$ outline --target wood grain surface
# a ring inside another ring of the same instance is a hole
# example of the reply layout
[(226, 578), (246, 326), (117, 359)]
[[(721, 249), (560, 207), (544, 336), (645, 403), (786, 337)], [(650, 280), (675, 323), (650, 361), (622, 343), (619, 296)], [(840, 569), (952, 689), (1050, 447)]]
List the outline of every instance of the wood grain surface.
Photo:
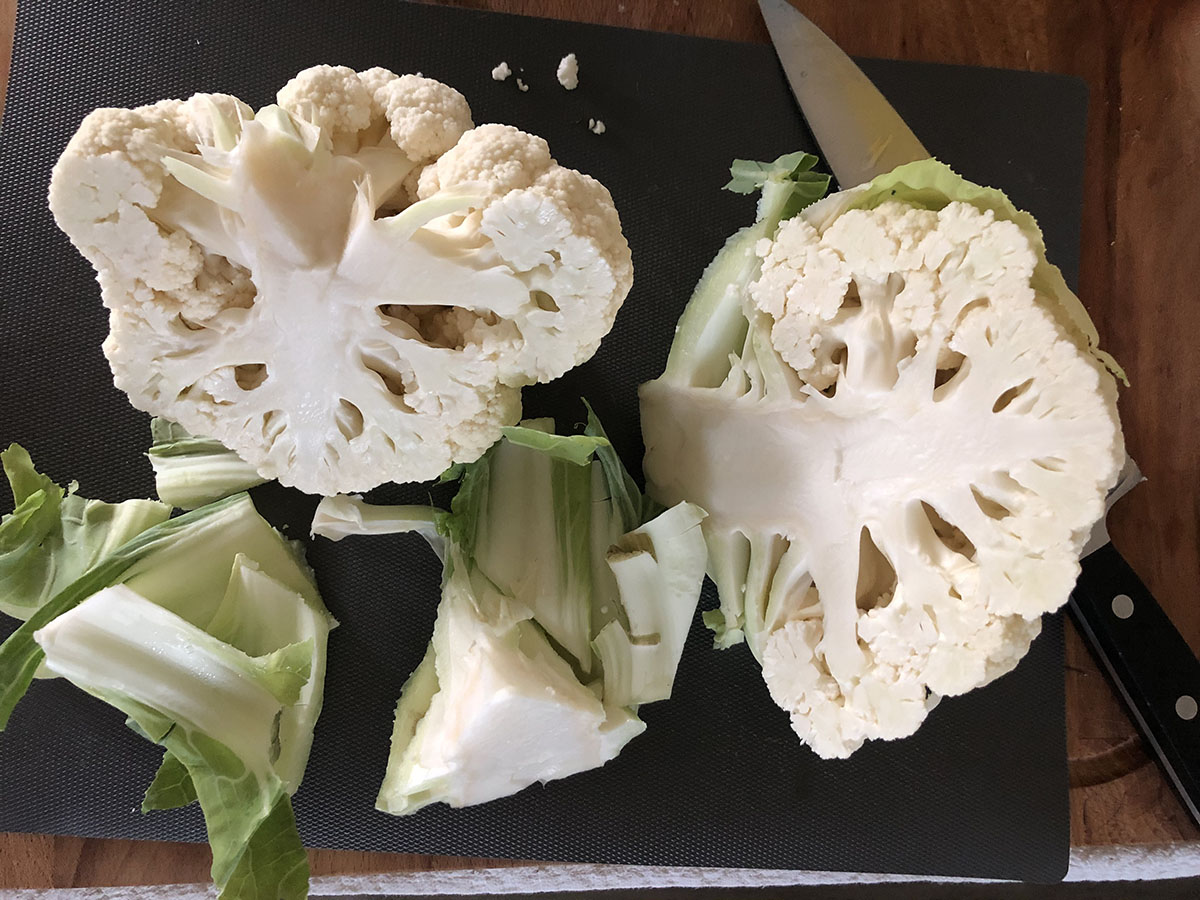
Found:
[[(1057, 72), (1083, 77), (1091, 87), (1080, 292), (1107, 346), (1125, 366), (1133, 386), (1122, 394), (1121, 410), (1128, 446), (1149, 479), (1118, 506), (1111, 519), (1114, 541), (1162, 603), (1193, 648), (1200, 648), (1200, 611), (1195, 584), (1200, 571), (1200, 439), (1200, 251), (1200, 198), (1197, 136), (1200, 132), (1200, 0), (894, 0), (793, 0), (851, 54)], [(1067, 668), (1072, 841), (1079, 845), (1196, 841), (1200, 834), (1172, 793), (1079, 637), (1069, 629)], [(0, 835), (0, 888), (174, 883), (206, 881), (209, 856), (205, 846), (28, 835)], [(754, 0), (450, 0), (455, 5), (748, 41), (767, 40)], [(314, 875), (522, 864), (495, 860), (316, 850), (310, 852)], [(0, 0), (0, 89), (6, 82), (16, 0)]]

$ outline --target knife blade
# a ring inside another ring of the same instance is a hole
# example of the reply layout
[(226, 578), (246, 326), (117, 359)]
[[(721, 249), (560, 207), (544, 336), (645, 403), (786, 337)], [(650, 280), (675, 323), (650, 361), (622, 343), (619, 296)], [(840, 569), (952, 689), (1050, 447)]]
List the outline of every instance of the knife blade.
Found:
[[(1135, 463), (1128, 456), (1121, 476), (1107, 498), (1105, 515), (1097, 522), (1084, 549), (1080, 576), (1068, 602), (1074, 619), (1192, 817), (1200, 824), (1200, 662), (1148, 589), (1110, 542), (1105, 519), (1113, 504), (1143, 479)], [(853, 187), (905, 163), (930, 157), (928, 152), (862, 70), (836, 44), (786, 0), (759, 0), (759, 5), (786, 78), (826, 162), (842, 187)]]
[(841, 48), (785, 0), (759, 0), (760, 8), (789, 84), (827, 164), (841, 187), (852, 187), (903, 164), (931, 157), (926, 149), (886, 99)]

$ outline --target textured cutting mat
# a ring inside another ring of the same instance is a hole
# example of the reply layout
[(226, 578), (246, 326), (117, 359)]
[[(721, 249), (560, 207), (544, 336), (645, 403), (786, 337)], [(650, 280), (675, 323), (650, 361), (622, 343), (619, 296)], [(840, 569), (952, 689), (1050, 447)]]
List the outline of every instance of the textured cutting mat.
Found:
[[(422, 72), (455, 85), (469, 98), (477, 121), (506, 121), (546, 137), (560, 162), (592, 173), (611, 188), (633, 250), (638, 279), (615, 328), (593, 360), (555, 384), (525, 392), (529, 414), (555, 414), (564, 427), (581, 420), (580, 394), (592, 401), (617, 446), (636, 471), (640, 451), (635, 386), (658, 373), (688, 291), (725, 236), (752, 219), (752, 200), (719, 191), (732, 157), (764, 158), (811, 145), (769, 48), (387, 2), (249, 4), (234, 1), (138, 3), (23, 0), (0, 150), (0, 441), (20, 440), (53, 478), (80, 480), (85, 495), (115, 500), (151, 492), (146, 420), (113, 388), (100, 349), (106, 323), (90, 268), (54, 227), (43, 201), (49, 169), (81, 117), (97, 105), (132, 105), (203, 90), (231, 92), (259, 106), (298, 69), (320, 61)], [(867, 746), (847, 761), (822, 762), (801, 746), (770, 699), (744, 646), (717, 654), (696, 618), (672, 700), (643, 708), (648, 731), (605, 768), (466, 811), (435, 807), (401, 820), (374, 811), (373, 800), (386, 760), (393, 703), (428, 640), (437, 598), (438, 566), (419, 539), (399, 537), (313, 543), (309, 556), (340, 627), (331, 637), (327, 698), (306, 780), (294, 801), (301, 832), (311, 846), (623, 863), (934, 873), (1053, 880), (1065, 871), (1068, 847), (1061, 624), (1055, 617), (1016, 672), (967, 697), (945, 700), (911, 740)], [(1051, 76), (874, 61), (867, 68), (929, 148), (972, 179), (1001, 186), (1040, 218), (1056, 261), (1075, 277), (1086, 101), (1081, 83)], [(136, 807), (161, 754), (122, 726), (122, 716), (62, 682), (36, 683), (0, 739), (0, 830), (201, 841), (203, 822), (196, 808), (141, 816)], [(265, 515), (303, 536), (314, 501), (270, 485), (254, 492)], [(567, 94), (553, 81), (556, 60), (571, 50), (581, 59), (581, 87)], [(529, 93), (490, 79), (490, 68), (503, 58), (530, 84)], [(390, 488), (371, 499), (421, 501), (426, 490)], [(609, 132), (599, 138), (585, 130), (589, 117), (604, 119)]]

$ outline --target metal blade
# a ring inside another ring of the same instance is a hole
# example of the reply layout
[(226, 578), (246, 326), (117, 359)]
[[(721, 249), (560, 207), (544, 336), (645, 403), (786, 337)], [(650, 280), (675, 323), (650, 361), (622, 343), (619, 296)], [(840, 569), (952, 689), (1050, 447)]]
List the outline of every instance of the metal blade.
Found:
[(1107, 495), (1106, 500), (1105, 516), (1096, 522), (1089, 538), (1084, 547), (1082, 556), (1086, 557), (1110, 542), (1106, 524), (1107, 515), (1116, 502), (1145, 479), (1135, 461), (1130, 457), (1126, 455), (1125, 463), (1117, 482)]
[(817, 27), (785, 0), (759, 0), (759, 5), (781, 63), (802, 112), (819, 145), (822, 156), (843, 188), (856, 186), (905, 163), (928, 158), (930, 154), (858, 66)]

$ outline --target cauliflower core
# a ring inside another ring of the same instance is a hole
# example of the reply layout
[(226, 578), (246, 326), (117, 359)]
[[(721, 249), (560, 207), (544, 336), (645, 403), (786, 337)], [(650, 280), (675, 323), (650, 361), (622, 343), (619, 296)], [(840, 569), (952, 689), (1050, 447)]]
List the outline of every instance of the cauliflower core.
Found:
[(630, 256), (609, 192), (597, 181), (555, 163), (544, 140), (504, 125), (473, 126), (467, 102), (457, 91), (430, 78), (318, 65), (297, 75), (257, 114), (235, 97), (202, 94), (134, 109), (97, 109), (85, 119), (53, 171), (49, 201), (58, 225), (96, 269), (111, 327), (104, 349), (117, 383), (135, 406), (226, 444), (266, 477), (319, 494), (366, 490), (382, 482), (429, 480), (456, 462), (473, 461), (520, 417), (520, 387), (553, 379), (593, 355), (632, 283)]
[(790, 713), (794, 731), (822, 757), (845, 757), (870, 738), (901, 738), (914, 732), (938, 698), (979, 687), (1014, 667), (1040, 630), (1040, 615), (1064, 604), (1077, 576), (1081, 549), (1124, 460), (1113, 378), (1055, 316), (1052, 300), (1034, 290), (1038, 253), (1024, 229), (972, 204), (952, 202), (937, 211), (895, 201), (825, 216), (837, 195), (785, 223), (753, 248), (762, 269), (742, 298), (750, 332), (723, 385), (704, 387), (660, 379), (642, 389), (647, 478), (659, 501), (691, 500), (708, 511), (709, 570), (719, 587), (718, 644), (748, 638), (774, 700)]

